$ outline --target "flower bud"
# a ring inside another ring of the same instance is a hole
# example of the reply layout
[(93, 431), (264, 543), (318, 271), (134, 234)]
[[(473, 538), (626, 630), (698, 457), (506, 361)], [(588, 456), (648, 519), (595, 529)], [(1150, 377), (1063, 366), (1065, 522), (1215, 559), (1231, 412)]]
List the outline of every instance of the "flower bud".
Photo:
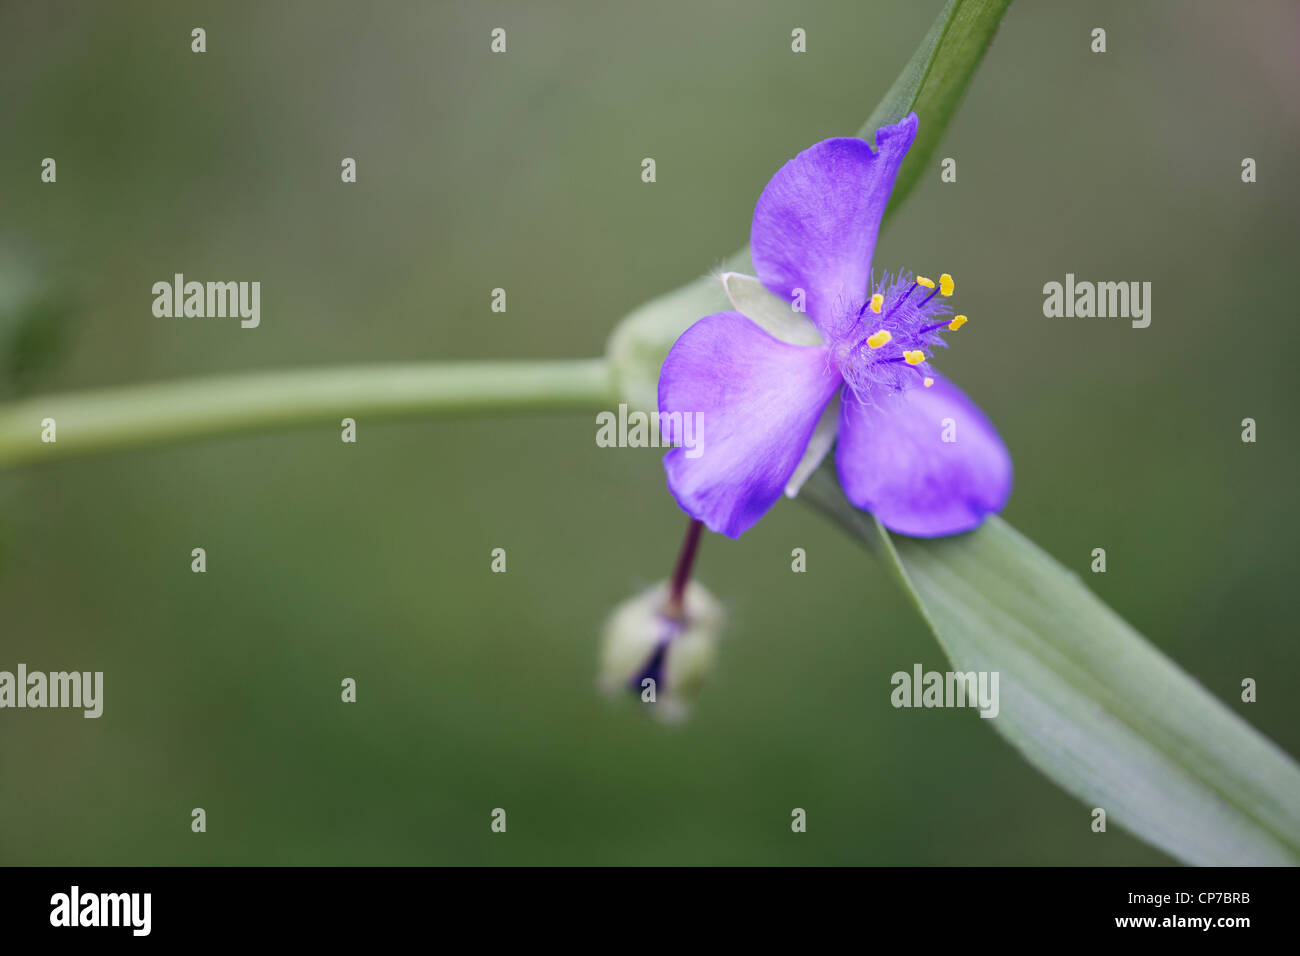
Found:
[(668, 583), (664, 581), (616, 607), (604, 629), (599, 685), (607, 693), (634, 692), (663, 719), (680, 719), (712, 666), (717, 638), (722, 628), (724, 615), (721, 605), (700, 583), (688, 583), (679, 613), (673, 613)]

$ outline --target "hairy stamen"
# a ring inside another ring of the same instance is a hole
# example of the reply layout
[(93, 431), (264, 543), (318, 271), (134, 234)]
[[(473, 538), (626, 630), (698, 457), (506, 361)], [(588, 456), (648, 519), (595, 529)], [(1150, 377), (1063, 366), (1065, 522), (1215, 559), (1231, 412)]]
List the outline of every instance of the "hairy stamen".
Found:
[[(947, 273), (941, 274), (938, 281), (904, 272), (894, 276), (884, 275), (878, 283), (873, 281), (871, 294), (862, 307), (850, 313), (855, 319), (838, 338), (831, 352), (831, 360), (859, 399), (870, 402), (879, 389), (901, 391), (918, 384), (928, 388), (935, 383), (927, 362), (935, 349), (947, 346), (939, 334), (942, 330), (955, 331), (967, 322), (966, 315), (950, 317), (952, 311), (944, 300), (956, 289), (953, 277)], [(918, 299), (911, 294), (918, 288), (929, 290), (927, 295)], [(914, 380), (905, 370), (918, 372)]]

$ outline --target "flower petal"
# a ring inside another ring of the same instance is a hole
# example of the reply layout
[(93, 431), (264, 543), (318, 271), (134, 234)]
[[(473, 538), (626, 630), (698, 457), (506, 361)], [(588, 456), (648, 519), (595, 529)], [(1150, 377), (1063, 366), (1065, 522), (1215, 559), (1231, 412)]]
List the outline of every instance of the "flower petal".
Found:
[(770, 292), (792, 302), (797, 288), (805, 291), (807, 316), (831, 339), (846, 331), (865, 300), (879, 225), (901, 163), (917, 132), (917, 115), (911, 114), (899, 123), (876, 131), (879, 151), (874, 153), (865, 141), (855, 138), (832, 138), (816, 144), (786, 163), (768, 184), (757, 202), (751, 229), (752, 256), (757, 275)]
[(802, 456), (824, 407), (843, 381), (829, 364), (826, 347), (796, 346), (779, 341), (737, 311), (713, 314), (695, 323), (676, 341), (665, 361), (659, 379), (660, 430), (665, 442), (684, 445), (669, 452), (664, 460), (669, 488), (682, 508), (717, 533), (736, 538), (758, 521), (781, 495)]
[(915, 537), (937, 537), (974, 529), (987, 514), (1000, 511), (1008, 499), (1012, 483), (1012, 463), (1007, 449), (989, 419), (958, 387), (937, 375), (932, 388), (912, 387), (901, 393), (882, 391), (875, 405), (862, 403), (849, 391), (844, 396), (836, 463), (844, 493), (855, 506), (871, 512), (891, 531)]

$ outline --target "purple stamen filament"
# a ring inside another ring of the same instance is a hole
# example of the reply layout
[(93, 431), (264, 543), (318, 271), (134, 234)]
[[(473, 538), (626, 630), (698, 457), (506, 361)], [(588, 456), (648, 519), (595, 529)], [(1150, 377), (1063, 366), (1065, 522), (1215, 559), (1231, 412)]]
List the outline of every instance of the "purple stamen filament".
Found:
[[(908, 288), (905, 294), (901, 297), (886, 310), (881, 318), (882, 322), (891, 317), (898, 308), (904, 304), (916, 286), (913, 285)], [(869, 306), (871, 300), (866, 301), (857, 314), (857, 319), (861, 319)]]

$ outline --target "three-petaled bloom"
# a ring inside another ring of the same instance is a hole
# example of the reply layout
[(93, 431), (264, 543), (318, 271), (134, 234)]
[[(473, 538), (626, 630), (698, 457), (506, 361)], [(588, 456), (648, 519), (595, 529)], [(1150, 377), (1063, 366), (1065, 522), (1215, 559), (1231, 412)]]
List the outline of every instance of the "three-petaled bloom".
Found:
[(676, 447), (664, 457), (669, 487), (682, 508), (714, 531), (735, 538), (753, 526), (784, 492), (792, 497), (835, 442), (837, 471), (847, 498), (893, 531), (923, 538), (968, 531), (1007, 502), (1013, 477), (1010, 456), (991, 422), (963, 392), (929, 366), (932, 350), (945, 346), (939, 330), (955, 330), (967, 321), (946, 305), (954, 281), (945, 273), (938, 282), (904, 272), (873, 281), (871, 261), (881, 220), (901, 163), (917, 132), (917, 117), (912, 115), (877, 132), (878, 153), (860, 138), (833, 138), (806, 149), (777, 172), (758, 199), (752, 223), (751, 244), (755, 272), (765, 289), (794, 307), (803, 302), (812, 336), (778, 338), (739, 311), (720, 312), (699, 320), (676, 340), (661, 370), (658, 392), (661, 428), (666, 442), (680, 444), (680, 424), (686, 413), (701, 413), (711, 433), (708, 449), (693, 459)]

